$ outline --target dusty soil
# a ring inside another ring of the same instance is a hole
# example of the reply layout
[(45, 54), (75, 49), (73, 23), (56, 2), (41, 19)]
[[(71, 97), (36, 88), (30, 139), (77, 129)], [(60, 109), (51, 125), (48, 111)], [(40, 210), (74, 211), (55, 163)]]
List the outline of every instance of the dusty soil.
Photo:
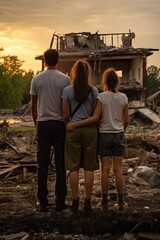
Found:
[[(109, 211), (106, 213), (96, 206), (100, 199), (100, 179), (99, 170), (95, 172), (95, 179), (92, 200), (93, 212), (89, 215), (83, 214), (84, 188), (83, 172), (81, 169), (79, 186), (80, 194), (80, 209), (78, 213), (72, 214), (69, 209), (61, 213), (55, 212), (54, 195), (54, 186), (55, 180), (54, 161), (51, 162), (49, 173), (49, 200), (52, 204), (48, 209), (48, 213), (40, 213), (36, 201), (37, 182), (36, 165), (36, 146), (33, 140), (34, 132), (34, 128), (32, 123), (28, 122), (21, 124), (21, 128), (19, 128), (20, 124), (16, 124), (9, 127), (8, 133), (0, 139), (0, 171), (6, 167), (21, 164), (21, 167), (13, 170), (4, 175), (0, 175), (0, 239), (8, 239), (5, 237), (15, 234), (20, 234), (11, 239), (148, 239), (139, 237), (144, 232), (150, 232), (156, 236), (160, 233), (160, 186), (159, 177), (156, 183), (148, 178), (147, 181), (138, 176), (132, 177), (136, 166), (146, 166), (152, 169), (154, 175), (159, 173), (160, 161), (160, 127), (152, 123), (145, 122), (135, 118), (131, 118), (129, 126), (126, 132), (126, 152), (123, 163), (124, 175), (125, 198), (129, 208), (123, 211), (119, 211), (114, 209), (113, 205), (116, 201), (116, 195), (114, 179), (111, 174), (110, 180), (109, 203)], [(71, 200), (69, 182), (68, 184), (68, 195), (66, 200), (69, 206)], [(5, 141), (9, 141), (9, 145), (4, 146)], [(21, 236), (20, 232), (25, 232), (25, 234)]]

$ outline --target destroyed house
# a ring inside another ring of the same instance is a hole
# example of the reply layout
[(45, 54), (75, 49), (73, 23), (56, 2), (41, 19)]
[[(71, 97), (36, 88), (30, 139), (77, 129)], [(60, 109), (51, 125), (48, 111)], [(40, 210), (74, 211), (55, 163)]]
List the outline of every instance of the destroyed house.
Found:
[[(72, 66), (75, 61), (81, 58), (87, 60), (90, 64), (92, 68), (93, 72), (93, 83), (100, 91), (102, 90), (101, 83), (101, 78), (102, 74), (106, 68), (110, 67), (114, 67), (118, 74), (120, 79), (120, 91), (126, 93), (129, 99), (130, 107), (132, 107), (135, 103), (137, 107), (141, 107), (145, 105), (146, 97), (146, 89), (147, 67), (147, 57), (153, 54), (153, 51), (157, 51), (160, 49), (144, 48), (135, 48), (132, 46), (132, 42), (135, 37), (135, 33), (130, 31), (127, 33), (117, 33), (99, 34), (98, 31), (93, 34), (89, 32), (70, 33), (64, 34), (58, 34), (58, 35), (54, 33), (50, 44), (50, 48), (54, 48), (58, 50), (60, 56), (59, 60), (58, 69), (63, 72), (69, 74)], [(42, 70), (44, 70), (44, 66), (43, 55), (37, 56), (34, 59), (42, 61)]]

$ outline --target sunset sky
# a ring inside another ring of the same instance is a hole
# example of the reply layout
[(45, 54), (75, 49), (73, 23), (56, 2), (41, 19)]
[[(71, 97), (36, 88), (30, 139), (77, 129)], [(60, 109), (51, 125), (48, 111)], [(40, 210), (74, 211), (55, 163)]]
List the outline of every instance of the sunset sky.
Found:
[[(33, 69), (34, 71), (41, 70), (41, 62), (35, 60), (35, 56), (42, 54), (49, 47), (53, 32), (54, 33), (61, 34), (73, 32), (89, 32), (94, 33), (99, 30), (99, 33), (109, 33), (128, 32), (130, 28), (136, 36), (132, 43), (133, 47), (148, 48), (156, 48), (160, 49), (160, 0), (136, 0), (132, 1), (124, 0), (82, 0), (78, 1), (72, 0), (57, 0), (59, 1), (51, 0), (46, 1), (42, 0), (0, 0), (0, 47), (4, 47), (4, 51), (0, 53), (0, 55), (16, 55), (20, 60), (24, 60), (23, 68), (26, 70)], [(154, 52), (152, 56), (148, 57), (148, 61), (147, 66), (154, 65), (160, 68), (160, 51)]]

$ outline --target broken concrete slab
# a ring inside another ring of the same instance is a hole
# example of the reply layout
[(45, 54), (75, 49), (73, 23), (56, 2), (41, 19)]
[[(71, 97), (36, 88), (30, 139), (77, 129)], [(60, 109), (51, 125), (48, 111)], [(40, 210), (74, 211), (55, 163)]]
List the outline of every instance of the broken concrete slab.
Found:
[(136, 110), (137, 112), (145, 117), (146, 117), (151, 120), (151, 121), (156, 123), (159, 124), (160, 124), (160, 116), (148, 108), (140, 108)]

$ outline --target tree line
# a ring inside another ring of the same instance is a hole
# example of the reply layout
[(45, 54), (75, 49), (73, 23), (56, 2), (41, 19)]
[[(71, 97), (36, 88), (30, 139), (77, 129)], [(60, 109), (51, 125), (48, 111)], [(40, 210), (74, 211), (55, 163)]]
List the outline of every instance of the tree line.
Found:
[(160, 68), (157, 67), (153, 65), (151, 65), (151, 66), (147, 68), (147, 78), (146, 89), (146, 93), (147, 97), (148, 97), (153, 94), (159, 90), (160, 90)]
[(3, 57), (3, 63), (0, 63), (0, 109), (14, 109), (18, 108), (24, 104), (28, 103), (30, 100), (29, 92), (30, 84), (32, 78), (34, 74), (33, 70), (26, 71), (22, 69), (22, 64), (23, 66), (24, 61), (19, 60), (17, 56), (12, 56), (8, 55)]
[[(30, 95), (29, 92), (31, 80), (33, 78), (34, 72), (33, 70), (26, 71), (22, 69), (22, 64), (23, 66), (24, 61), (19, 60), (17, 56), (12, 56), (8, 55), (3, 57), (3, 63), (0, 63), (0, 109), (16, 109), (20, 107), (25, 104), (29, 103), (30, 99)], [(160, 90), (160, 68), (152, 65), (151, 66), (147, 68), (147, 76), (146, 93), (147, 97), (151, 95), (157, 91)]]

